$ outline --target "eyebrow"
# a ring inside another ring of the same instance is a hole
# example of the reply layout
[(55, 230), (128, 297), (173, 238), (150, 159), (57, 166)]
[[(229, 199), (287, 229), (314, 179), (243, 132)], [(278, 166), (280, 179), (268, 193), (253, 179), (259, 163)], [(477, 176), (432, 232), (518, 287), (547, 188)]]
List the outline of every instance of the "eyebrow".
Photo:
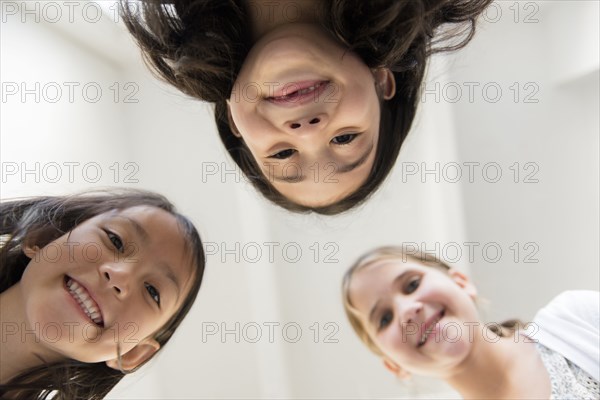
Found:
[[(365, 163), (370, 154), (374, 146), (372, 142), (370, 146), (365, 152), (358, 160), (354, 162), (336, 169), (333, 173), (341, 173), (339, 174), (347, 173), (357, 168)], [(273, 176), (273, 180), (278, 181), (289, 183), (299, 183), (305, 180), (308, 177), (305, 175), (296, 175), (294, 176)]]
[(147, 231), (145, 229), (139, 222), (132, 218), (124, 215), (119, 215), (118, 218), (126, 220), (134, 229), (138, 237), (140, 237), (141, 241), (143, 244), (147, 244), (149, 241), (149, 235)]
[[(375, 324), (374, 318), (380, 302), (379, 299), (373, 306), (370, 311), (368, 320), (371, 324)], [(390, 286), (395, 286), (401, 281), (405, 278), (405, 276), (412, 272), (407, 270), (406, 270), (396, 277), (392, 282)]]

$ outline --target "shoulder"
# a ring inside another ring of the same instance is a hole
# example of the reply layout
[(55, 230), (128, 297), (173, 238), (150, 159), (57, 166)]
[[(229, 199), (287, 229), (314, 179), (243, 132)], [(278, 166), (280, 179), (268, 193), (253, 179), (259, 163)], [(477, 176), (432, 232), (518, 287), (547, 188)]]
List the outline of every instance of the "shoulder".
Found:
[(599, 324), (600, 306), (600, 292), (584, 290), (577, 290), (575, 291), (567, 291), (560, 294), (537, 313), (536, 319), (553, 316), (568, 320), (583, 318), (589, 323)]
[(560, 294), (537, 313), (527, 335), (543, 345), (560, 354), (584, 370), (598, 381), (600, 377), (600, 317), (600, 292), (592, 291), (569, 291)]
[(558, 295), (544, 307), (538, 311), (534, 318), (533, 323), (527, 332), (527, 336), (538, 339), (543, 343), (551, 336), (563, 340), (567, 338), (574, 340), (581, 336), (596, 337), (600, 334), (600, 292), (579, 290), (577, 291), (567, 291)]

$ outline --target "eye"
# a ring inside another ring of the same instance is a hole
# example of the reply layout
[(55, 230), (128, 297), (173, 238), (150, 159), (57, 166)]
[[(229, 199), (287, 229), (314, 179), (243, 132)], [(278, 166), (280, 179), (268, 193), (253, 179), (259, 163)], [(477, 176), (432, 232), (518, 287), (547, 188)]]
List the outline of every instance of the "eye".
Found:
[(404, 287), (404, 293), (406, 294), (410, 294), (417, 290), (418, 286), (419, 288), (421, 278), (419, 277), (414, 277), (409, 280)]
[(353, 133), (347, 133), (349, 134), (344, 134), (334, 137), (331, 141), (333, 144), (342, 145), (348, 144), (352, 142), (358, 135), (359, 134)]
[(296, 150), (292, 149), (286, 149), (270, 156), (267, 158), (282, 159), (286, 159), (292, 156), (293, 154)]
[(144, 284), (147, 291), (154, 301), (160, 306), (160, 295), (158, 290), (153, 286), (147, 283)]
[(382, 315), (379, 321), (378, 331), (384, 329), (391, 323), (393, 319), (393, 315), (391, 311), (385, 311)]
[(108, 238), (116, 249), (121, 253), (123, 253), (124, 249), (124, 245), (122, 240), (119, 235), (115, 234), (114, 232), (107, 230), (105, 230), (106, 233)]

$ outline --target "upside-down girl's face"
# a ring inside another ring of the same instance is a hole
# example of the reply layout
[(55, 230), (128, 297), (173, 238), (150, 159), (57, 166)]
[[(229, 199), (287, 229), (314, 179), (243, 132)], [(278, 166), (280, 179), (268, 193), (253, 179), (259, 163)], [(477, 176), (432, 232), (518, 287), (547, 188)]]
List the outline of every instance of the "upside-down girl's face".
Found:
[(377, 86), (383, 99), (390, 99), (396, 92), (392, 73), (386, 69), (371, 70), (356, 54), (349, 52), (320, 28), (307, 24), (289, 24), (269, 32), (256, 43), (247, 57), (239, 74), (228, 103), (234, 127), (246, 144), (265, 176), (282, 195), (296, 203), (308, 206), (322, 206), (331, 204), (351, 194), (364, 183), (373, 166), (379, 137), (380, 105)]
[(447, 272), (412, 261), (399, 259), (383, 259), (356, 271), (350, 282), (350, 301), (358, 311), (368, 334), (383, 353), (387, 361), (407, 372), (433, 376), (442, 376), (466, 358), (472, 348), (473, 338), (479, 331), (473, 327), (479, 322), (474, 300), (475, 290), (464, 275), (454, 270)]
[(76, 228), (40, 249), (29, 248), (25, 252), (32, 258), (20, 280), (27, 322), (36, 335), (36, 340), (62, 356), (85, 362), (97, 362), (115, 359), (117, 342), (121, 345), (121, 353), (127, 353), (138, 344), (142, 344), (177, 312), (189, 291), (194, 271), (185, 248), (185, 239), (174, 216), (163, 210), (153, 207), (140, 206), (98, 215), (80, 224)]

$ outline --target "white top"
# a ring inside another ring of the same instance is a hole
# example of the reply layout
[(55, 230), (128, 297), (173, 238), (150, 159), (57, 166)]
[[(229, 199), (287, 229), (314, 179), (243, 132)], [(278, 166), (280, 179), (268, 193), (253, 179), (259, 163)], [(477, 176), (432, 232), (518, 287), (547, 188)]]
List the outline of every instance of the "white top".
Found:
[(568, 398), (587, 399), (597, 399), (599, 395), (598, 388), (598, 382), (600, 378), (600, 292), (590, 291), (568, 291), (559, 295), (537, 313), (532, 324), (527, 327), (526, 335), (538, 342), (538, 350), (547, 369), (552, 383), (552, 399)]
[(551, 395), (550, 400), (598, 400), (600, 397), (600, 389), (598, 381), (593, 379), (589, 374), (567, 359), (560, 354), (546, 347), (537, 342), (536, 346), (549, 376), (551, 384)]
[(546, 347), (559, 353), (585, 371), (596, 380), (600, 380), (600, 292), (590, 291), (567, 291), (559, 295), (537, 313), (532, 324), (527, 331), (527, 336), (537, 340)]

